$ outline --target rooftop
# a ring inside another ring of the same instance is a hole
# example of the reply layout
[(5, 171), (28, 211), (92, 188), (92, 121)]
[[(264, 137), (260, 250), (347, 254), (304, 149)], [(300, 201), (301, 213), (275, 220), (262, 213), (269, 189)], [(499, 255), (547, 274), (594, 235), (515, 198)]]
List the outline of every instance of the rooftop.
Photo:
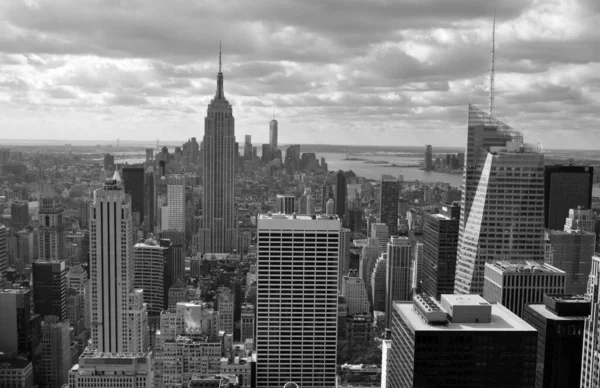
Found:
[(547, 308), (546, 304), (529, 304), (525, 307), (531, 309), (542, 317), (550, 320), (561, 321), (578, 321), (583, 320), (588, 317), (588, 315), (582, 316), (561, 316), (556, 314)]
[[(425, 332), (444, 331), (501, 332), (535, 332), (536, 330), (522, 319), (500, 304), (488, 304), (491, 308), (491, 318), (490, 322), (485, 323), (463, 323), (449, 322), (445, 325), (430, 325), (417, 310), (415, 307), (415, 302), (394, 302), (394, 308), (405, 320), (413, 332), (420, 331)], [(458, 305), (469, 306), (479, 302), (484, 299), (477, 295), (444, 295)]]
[(506, 261), (496, 261), (492, 263), (486, 263), (486, 267), (490, 266), (489, 267), (497, 269), (505, 273), (545, 273), (549, 274), (553, 273), (560, 274), (564, 274), (564, 271), (561, 270), (548, 264), (529, 260), (521, 261)]
[(311, 220), (339, 220), (338, 215), (327, 215), (319, 214), (313, 215), (299, 214), (293, 213), (295, 214), (273, 213), (270, 212), (265, 214), (259, 214), (258, 218), (262, 220), (272, 219), (273, 220), (302, 220), (306, 221)]

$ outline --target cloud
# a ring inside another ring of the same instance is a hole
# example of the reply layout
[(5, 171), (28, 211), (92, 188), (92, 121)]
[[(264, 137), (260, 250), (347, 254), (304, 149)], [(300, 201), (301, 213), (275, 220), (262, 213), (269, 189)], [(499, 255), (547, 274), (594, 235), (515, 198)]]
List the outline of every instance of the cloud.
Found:
[[(125, 125), (134, 137), (160, 137), (167, 125), (181, 138), (202, 137), (204, 112), (215, 91), (219, 40), (223, 47), (222, 55), (226, 97), (234, 104), (238, 139), (248, 132), (258, 142), (268, 139), (268, 123), (274, 111), (280, 122), (280, 142), (340, 143), (351, 141), (390, 144), (424, 144), (465, 145), (466, 104), (488, 106), (492, 7), (496, 6), (496, 115), (524, 132), (528, 140), (568, 131), (571, 143), (585, 147), (600, 139), (597, 107), (600, 102), (600, 35), (596, 34), (600, 8), (596, 0), (497, 0), (492, 4), (478, 0), (332, 0), (327, 2), (218, 0), (153, 2), (138, 0), (84, 0), (76, 6), (69, 0), (0, 1), (0, 107), (4, 115), (3, 126), (20, 128), (20, 133), (33, 139), (54, 129), (71, 138), (94, 136), (115, 137)], [(552, 137), (549, 145), (562, 146), (560, 136)], [(34, 110), (39, 120), (28, 119)]]

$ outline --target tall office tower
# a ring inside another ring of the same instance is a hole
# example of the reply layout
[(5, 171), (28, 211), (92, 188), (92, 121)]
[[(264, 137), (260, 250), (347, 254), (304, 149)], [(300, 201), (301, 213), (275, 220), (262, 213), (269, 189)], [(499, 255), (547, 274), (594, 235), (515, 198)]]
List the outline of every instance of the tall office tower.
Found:
[(389, 230), (387, 224), (381, 223), (372, 223), (371, 226), (370, 237), (377, 239), (379, 243), (382, 247), (386, 247), (390, 236)]
[(393, 304), (393, 316), (391, 340), (391, 348), (388, 352), (386, 386), (395, 388), (422, 387), (454, 387), (458, 388), (505, 387), (535, 388), (537, 331), (500, 304), (490, 304), (478, 295), (443, 295), (441, 297), (441, 305), (432, 297), (425, 295), (417, 295), (412, 302), (397, 302)]
[(598, 339), (600, 335), (600, 255), (595, 255), (592, 259), (592, 269), (589, 277), (587, 298), (591, 301), (591, 314), (585, 318), (583, 337), (584, 338), (583, 349), (582, 367), (580, 385), (581, 388), (594, 388), (600, 386), (600, 359), (598, 355), (600, 352), (600, 343)]
[(595, 250), (595, 245), (596, 241), (595, 234), (591, 232), (578, 230), (565, 231), (557, 230), (550, 230), (548, 234), (550, 247), (552, 254), (548, 263), (555, 267), (565, 271), (567, 275), (566, 286), (566, 293), (584, 295), (587, 289), (588, 277), (591, 271), (592, 260)]
[(201, 253), (228, 253), (236, 249), (237, 237), (237, 221), (235, 217), (234, 199), (234, 145), (235, 141), (234, 124), (234, 119), (231, 106), (224, 96), (223, 83), (223, 75), (221, 71), (221, 65), (219, 62), (219, 71), (217, 79), (217, 90), (215, 96), (209, 105), (205, 121), (203, 179), (203, 215), (201, 227), (199, 231), (200, 249)]
[(542, 303), (544, 294), (565, 294), (566, 272), (547, 264), (531, 261), (516, 262), (512, 261), (497, 261), (492, 263), (486, 263), (483, 296), (489, 303), (500, 303), (518, 316), (522, 317), (525, 305), (532, 303)]
[(144, 221), (146, 225), (148, 232), (154, 232), (156, 224), (156, 196), (155, 177), (154, 170), (153, 166), (148, 166), (146, 173), (145, 171), (144, 192)]
[[(38, 238), (38, 258), (48, 260), (64, 260), (64, 249), (65, 245), (64, 238), (64, 209), (57, 199), (53, 198), (41, 198), (40, 205), (38, 212), (39, 225)], [(82, 225), (83, 228), (88, 225)]]
[(148, 163), (152, 163), (154, 159), (154, 152), (153, 148), (147, 148), (145, 149), (146, 157), (146, 162)]
[(431, 145), (427, 145), (425, 151), (424, 163), (424, 167), (426, 171), (431, 171), (433, 168), (433, 156), (432, 147)]
[[(142, 290), (135, 290), (133, 284), (133, 240), (130, 197), (124, 193), (121, 176), (116, 171), (112, 179), (107, 179), (102, 189), (95, 190), (93, 204), (90, 216), (90, 265), (92, 342), (90, 350), (111, 353), (147, 351), (147, 313), (142, 301)], [(146, 338), (144, 338), (144, 325), (146, 329)]]
[(311, 189), (308, 186), (300, 198), (299, 213), (302, 214), (306, 214), (308, 215), (315, 214), (314, 203), (314, 198), (313, 198)]
[(115, 166), (115, 162), (114, 155), (108, 154), (108, 153), (104, 155), (103, 165), (105, 171), (109, 171), (111, 172), (114, 170)]
[(412, 251), (409, 239), (406, 237), (391, 237), (387, 245), (386, 291), (385, 320), (385, 327), (390, 329), (393, 306), (393, 302), (398, 301), (407, 301), (412, 299)]
[(435, 214), (425, 213), (424, 217), (423, 240), (423, 285), (422, 289), (423, 293), (427, 294), (439, 300), (442, 294), (449, 294), (454, 292), (454, 283), (456, 264), (457, 250), (459, 231), (460, 206), (457, 202), (450, 204), (443, 204), (439, 213)]
[(169, 175), (167, 179), (167, 190), (168, 212), (168, 229), (185, 233), (185, 188), (186, 184), (185, 177), (180, 175)]
[(589, 316), (591, 309), (590, 301), (584, 297), (567, 294), (546, 294), (544, 298), (544, 304), (529, 304), (525, 306), (523, 319), (538, 331), (536, 382), (536, 387), (551, 387), (555, 388), (564, 387), (579, 387), (581, 373), (585, 317)]
[(143, 223), (145, 219), (145, 209), (144, 205), (145, 201), (145, 171), (143, 167), (124, 167), (122, 171), (123, 175), (124, 189), (126, 193), (131, 195), (132, 216), (135, 224), (139, 225)]
[(4, 224), (0, 224), (0, 280), (6, 279), (6, 272), (8, 268), (8, 231)]
[(340, 170), (336, 175), (336, 192), (335, 199), (336, 209), (336, 213), (341, 220), (345, 215), (347, 207), (346, 201), (347, 193), (346, 178), (343, 171)]
[[(332, 190), (332, 186), (326, 184), (322, 186), (321, 191), (321, 205), (322, 211), (326, 208), (327, 204), (329, 201), (329, 199), (333, 199), (334, 196)], [(329, 214), (334, 214), (333, 210), (331, 213), (326, 213)]]
[(327, 200), (325, 208), (325, 214), (329, 215), (334, 214), (335, 208), (335, 203), (333, 199), (331, 198)]
[(15, 230), (19, 230), (23, 228), (29, 224), (29, 206), (28, 202), (24, 201), (14, 201), (11, 206), (11, 221), (12, 225)]
[(229, 287), (220, 287), (217, 289), (216, 304), (216, 309), (218, 310), (219, 320), (219, 324), (220, 330), (222, 330), (226, 333), (234, 333), (234, 321), (233, 317), (234, 307), (234, 295)]
[(397, 235), (398, 231), (398, 205), (400, 189), (400, 182), (396, 179), (388, 175), (383, 175), (381, 180), (380, 201), (380, 209), (381, 223), (385, 223), (388, 227), (389, 233), (391, 235)]
[(270, 137), (269, 135), (271, 149), (273, 151), (278, 149), (278, 124), (277, 120), (274, 119), (270, 121)]
[(92, 352), (87, 350), (79, 357), (79, 363), (72, 367), (69, 371), (68, 376), (69, 388), (84, 388), (93, 387), (116, 388), (152, 388), (154, 378), (153, 365), (153, 361), (149, 353), (125, 353), (111, 354)]
[(295, 197), (291, 195), (276, 195), (276, 210), (278, 213), (291, 214), (295, 213)]
[(285, 154), (284, 164), (285, 168), (287, 174), (292, 174), (300, 170), (300, 145), (291, 145), (286, 149)]
[(413, 280), (412, 284), (415, 292), (420, 293), (422, 292), (423, 277), (424, 267), (423, 263), (424, 251), (424, 245), (422, 241), (415, 240), (411, 238), (411, 243), (413, 255)]
[(30, 290), (23, 288), (19, 289), (8, 289), (0, 290), (0, 328), (0, 352), (7, 354), (14, 353), (27, 354), (31, 359), (32, 347), (31, 338), (32, 334), (31, 325), (31, 307)]
[(544, 156), (539, 150), (518, 142), (508, 142), (505, 147), (490, 146), (486, 152), (480, 152), (475, 174), (479, 177), (476, 193), (470, 202), (470, 167), (466, 169), (467, 179), (465, 206), (471, 206), (465, 214), (461, 205), (461, 213), (455, 282), (455, 292), (460, 294), (481, 293), (483, 288), (483, 271), (485, 263), (496, 260), (544, 260), (545, 242), (543, 220), (543, 174)]
[[(260, 387), (280, 387), (292, 380), (300, 387), (333, 387), (336, 383), (336, 363), (338, 300), (338, 269), (340, 222), (336, 217), (315, 215), (311, 216), (300, 215), (296, 216), (261, 214), (257, 219), (257, 281), (258, 285), (256, 315), (257, 319), (256, 344), (257, 359), (256, 366), (256, 384)], [(283, 241), (295, 244), (293, 252), (281, 245)], [(302, 355), (300, 363), (298, 355)]]
[(350, 248), (352, 236), (350, 229), (342, 228), (340, 231), (340, 243), (338, 271), (338, 283), (341, 291), (342, 281), (342, 277), (348, 274), (350, 267)]
[(570, 231), (577, 230), (590, 232), (594, 233), (595, 227), (594, 229), (595, 219), (594, 212), (590, 209), (584, 209), (580, 207), (576, 209), (569, 209), (569, 214), (565, 221), (564, 228), (565, 231)]
[(160, 245), (168, 248), (167, 257), (167, 270), (168, 288), (179, 279), (184, 279), (185, 275), (185, 259), (184, 236), (182, 232), (172, 231), (164, 231), (159, 234), (161, 242)]
[(272, 150), (270, 144), (262, 144), (261, 160), (264, 162), (269, 162), (273, 160), (273, 155)]
[(32, 230), (29, 226), (23, 229), (16, 232), (17, 239), (18, 245), (18, 257), (22, 262), (27, 264), (31, 263), (37, 259), (38, 248), (36, 243), (38, 242), (37, 231)]
[(346, 299), (347, 305), (347, 315), (352, 316), (358, 314), (370, 313), (370, 306), (367, 295), (365, 283), (362, 278), (351, 276), (344, 276), (342, 279), (342, 285), (341, 289), (342, 295)]
[(244, 342), (248, 339), (254, 339), (255, 323), (255, 309), (252, 304), (244, 303), (241, 307), (240, 335), (240, 341)]
[(33, 292), (33, 301), (35, 313), (44, 316), (55, 316), (62, 320), (66, 320), (67, 290), (67, 268), (65, 262), (56, 260), (52, 261), (41, 261), (39, 260), (32, 264)]
[(555, 165), (553, 166), (545, 166), (544, 173), (544, 183), (545, 187), (544, 194), (544, 215), (545, 227), (548, 229), (559, 230), (563, 229), (564, 221), (569, 215), (569, 209), (576, 209), (579, 207), (590, 209), (592, 198), (592, 188), (594, 180), (594, 168), (590, 166), (571, 166)]
[(376, 238), (368, 238), (366, 245), (362, 247), (359, 262), (359, 277), (362, 278), (367, 286), (367, 290), (369, 301), (373, 305), (373, 300), (371, 299), (373, 290), (372, 290), (370, 281), (373, 269), (379, 257), (383, 251), (387, 249), (385, 245), (381, 245)]
[(244, 153), (243, 158), (246, 160), (252, 160), (253, 154), (251, 138), (251, 135), (245, 135)]
[(149, 319), (159, 317), (161, 311), (169, 307), (165, 304), (165, 296), (168, 292), (167, 281), (167, 259), (168, 247), (161, 246), (156, 240), (149, 239), (142, 243), (138, 243), (134, 245), (133, 251), (134, 273), (134, 287), (138, 289), (143, 289), (143, 299), (146, 304)]
[(387, 256), (387, 253), (377, 259), (376, 263), (371, 275), (371, 285), (370, 289), (372, 293), (370, 299), (372, 302), (372, 307), (374, 311), (385, 311), (386, 287)]
[(47, 317), (41, 326), (41, 341), (40, 376), (36, 376), (39, 382), (39, 387), (56, 388), (61, 388), (68, 380), (68, 373), (71, 366), (70, 329), (69, 322), (60, 322), (54, 317)]

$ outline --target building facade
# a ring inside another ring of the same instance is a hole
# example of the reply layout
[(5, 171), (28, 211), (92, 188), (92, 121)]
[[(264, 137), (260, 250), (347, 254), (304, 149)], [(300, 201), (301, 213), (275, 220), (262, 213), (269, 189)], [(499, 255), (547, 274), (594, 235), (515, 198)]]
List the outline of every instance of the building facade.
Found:
[(525, 305), (532, 303), (542, 303), (546, 294), (564, 294), (567, 276), (564, 271), (550, 265), (533, 261), (516, 262), (512, 261), (497, 261), (492, 263), (486, 263), (483, 296), (489, 303), (500, 303), (518, 316), (522, 318)]
[[(495, 260), (544, 260), (544, 227), (543, 223), (544, 169), (544, 157), (538, 148), (514, 141), (498, 147), (490, 146), (486, 152), (480, 152), (474, 172), (466, 169), (469, 178), (465, 190), (465, 199), (461, 205), (461, 219), (457, 252), (457, 263), (455, 281), (455, 292), (460, 294), (481, 293), (483, 289), (483, 272), (485, 263)], [(474, 191), (470, 189), (471, 180), (477, 178), (477, 184)], [(462, 204), (470, 207), (463, 213)]]
[(217, 88), (215, 96), (209, 104), (205, 121), (205, 130), (202, 144), (203, 150), (203, 216), (199, 230), (200, 253), (229, 253), (236, 249), (237, 235), (237, 226), (234, 203), (235, 134), (234, 119), (231, 106), (225, 97), (223, 86), (223, 74), (219, 63), (219, 71), (217, 79)]
[[(41, 198), (38, 214), (39, 225), (38, 232), (38, 258), (46, 260), (64, 260), (65, 251), (64, 209), (57, 199), (53, 198)], [(88, 225), (80, 225), (85, 229)]]
[(148, 239), (143, 243), (135, 244), (133, 251), (134, 273), (134, 287), (137, 289), (143, 289), (143, 298), (149, 316), (158, 316), (160, 312), (168, 307), (165, 303), (168, 298), (167, 277), (167, 256), (168, 248), (162, 246), (155, 240)]
[(538, 331), (537, 359), (536, 368), (536, 388), (544, 388), (579, 387), (581, 372), (583, 345), (584, 321), (586, 316), (590, 314), (590, 301), (583, 297), (569, 294), (549, 294), (544, 296), (544, 304), (529, 304), (525, 306), (523, 319)]
[(534, 328), (499, 304), (490, 304), (477, 295), (445, 295), (441, 295), (441, 304), (429, 296), (415, 296), (414, 301), (394, 303), (391, 339), (391, 348), (387, 354), (386, 386), (396, 388), (444, 387), (449, 388), (514, 387), (531, 388), (535, 387), (537, 333)]
[(398, 229), (398, 205), (400, 189), (400, 182), (391, 176), (387, 175), (383, 175), (381, 180), (380, 199), (380, 209), (381, 223), (385, 223), (388, 227), (388, 231), (390, 235), (397, 235)]
[(340, 223), (336, 216), (292, 216), (263, 214), (258, 217), (257, 265), (256, 350), (257, 354), (256, 371), (256, 385), (262, 387), (281, 387), (290, 380), (302, 387), (335, 387), (336, 376), (337, 321), (338, 315), (338, 266)]
[(566, 293), (584, 295), (587, 290), (588, 277), (591, 271), (592, 257), (594, 254), (596, 241), (595, 234), (587, 231), (577, 230), (564, 231), (560, 230), (550, 230), (548, 235), (550, 247), (552, 253), (548, 262), (552, 265), (566, 272), (567, 276), (566, 285)]
[(122, 171), (124, 187), (125, 192), (131, 196), (132, 216), (137, 226), (144, 222), (145, 218), (145, 171), (143, 167), (124, 167)]
[(585, 318), (583, 337), (583, 349), (582, 366), (580, 384), (580, 388), (594, 388), (600, 386), (600, 359), (598, 355), (600, 351), (600, 343), (598, 339), (600, 335), (600, 256), (595, 254), (592, 259), (592, 269), (589, 278), (587, 296), (591, 303), (591, 312), (589, 316)]
[(133, 240), (130, 197), (124, 193), (121, 177), (116, 171), (114, 176), (106, 181), (102, 189), (96, 190), (90, 216), (90, 261), (92, 350), (111, 353), (134, 352), (143, 352), (148, 350), (147, 323), (147, 312), (143, 302), (142, 290), (134, 290), (133, 263)]
[(544, 173), (544, 221), (546, 229), (557, 230), (562, 230), (565, 220), (569, 215), (569, 209), (575, 209), (582, 207), (587, 209), (591, 209), (592, 193), (592, 189), (594, 178), (594, 169), (590, 166), (574, 166), (555, 165), (553, 166), (545, 166)]
[(391, 317), (394, 301), (406, 301), (412, 299), (412, 249), (408, 237), (391, 237), (387, 245), (386, 291), (385, 327), (389, 328), (391, 324)]
[(47, 316), (51, 315), (56, 316), (60, 320), (66, 319), (67, 294), (67, 268), (65, 262), (56, 260), (52, 261), (43, 261), (39, 260), (32, 264), (33, 294), (33, 300), (35, 313), (43, 316)]
[(454, 292), (454, 282), (456, 266), (460, 213), (460, 206), (457, 202), (452, 204), (444, 204), (438, 214), (425, 213), (424, 217), (423, 240), (423, 280), (422, 291), (427, 294), (434, 297), (439, 300), (441, 294), (449, 294)]

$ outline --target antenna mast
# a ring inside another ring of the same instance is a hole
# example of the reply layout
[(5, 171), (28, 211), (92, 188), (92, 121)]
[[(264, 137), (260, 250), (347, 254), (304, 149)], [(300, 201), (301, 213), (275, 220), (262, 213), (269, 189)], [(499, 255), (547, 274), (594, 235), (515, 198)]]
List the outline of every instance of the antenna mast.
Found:
[(219, 73), (221, 73), (221, 68), (222, 64), (221, 57), (221, 41), (219, 41)]
[(489, 115), (492, 116), (493, 114), (494, 103), (495, 79), (495, 18), (496, 8), (494, 7), (493, 19), (492, 40), (491, 60), (490, 79), (490, 87), (489, 110)]

